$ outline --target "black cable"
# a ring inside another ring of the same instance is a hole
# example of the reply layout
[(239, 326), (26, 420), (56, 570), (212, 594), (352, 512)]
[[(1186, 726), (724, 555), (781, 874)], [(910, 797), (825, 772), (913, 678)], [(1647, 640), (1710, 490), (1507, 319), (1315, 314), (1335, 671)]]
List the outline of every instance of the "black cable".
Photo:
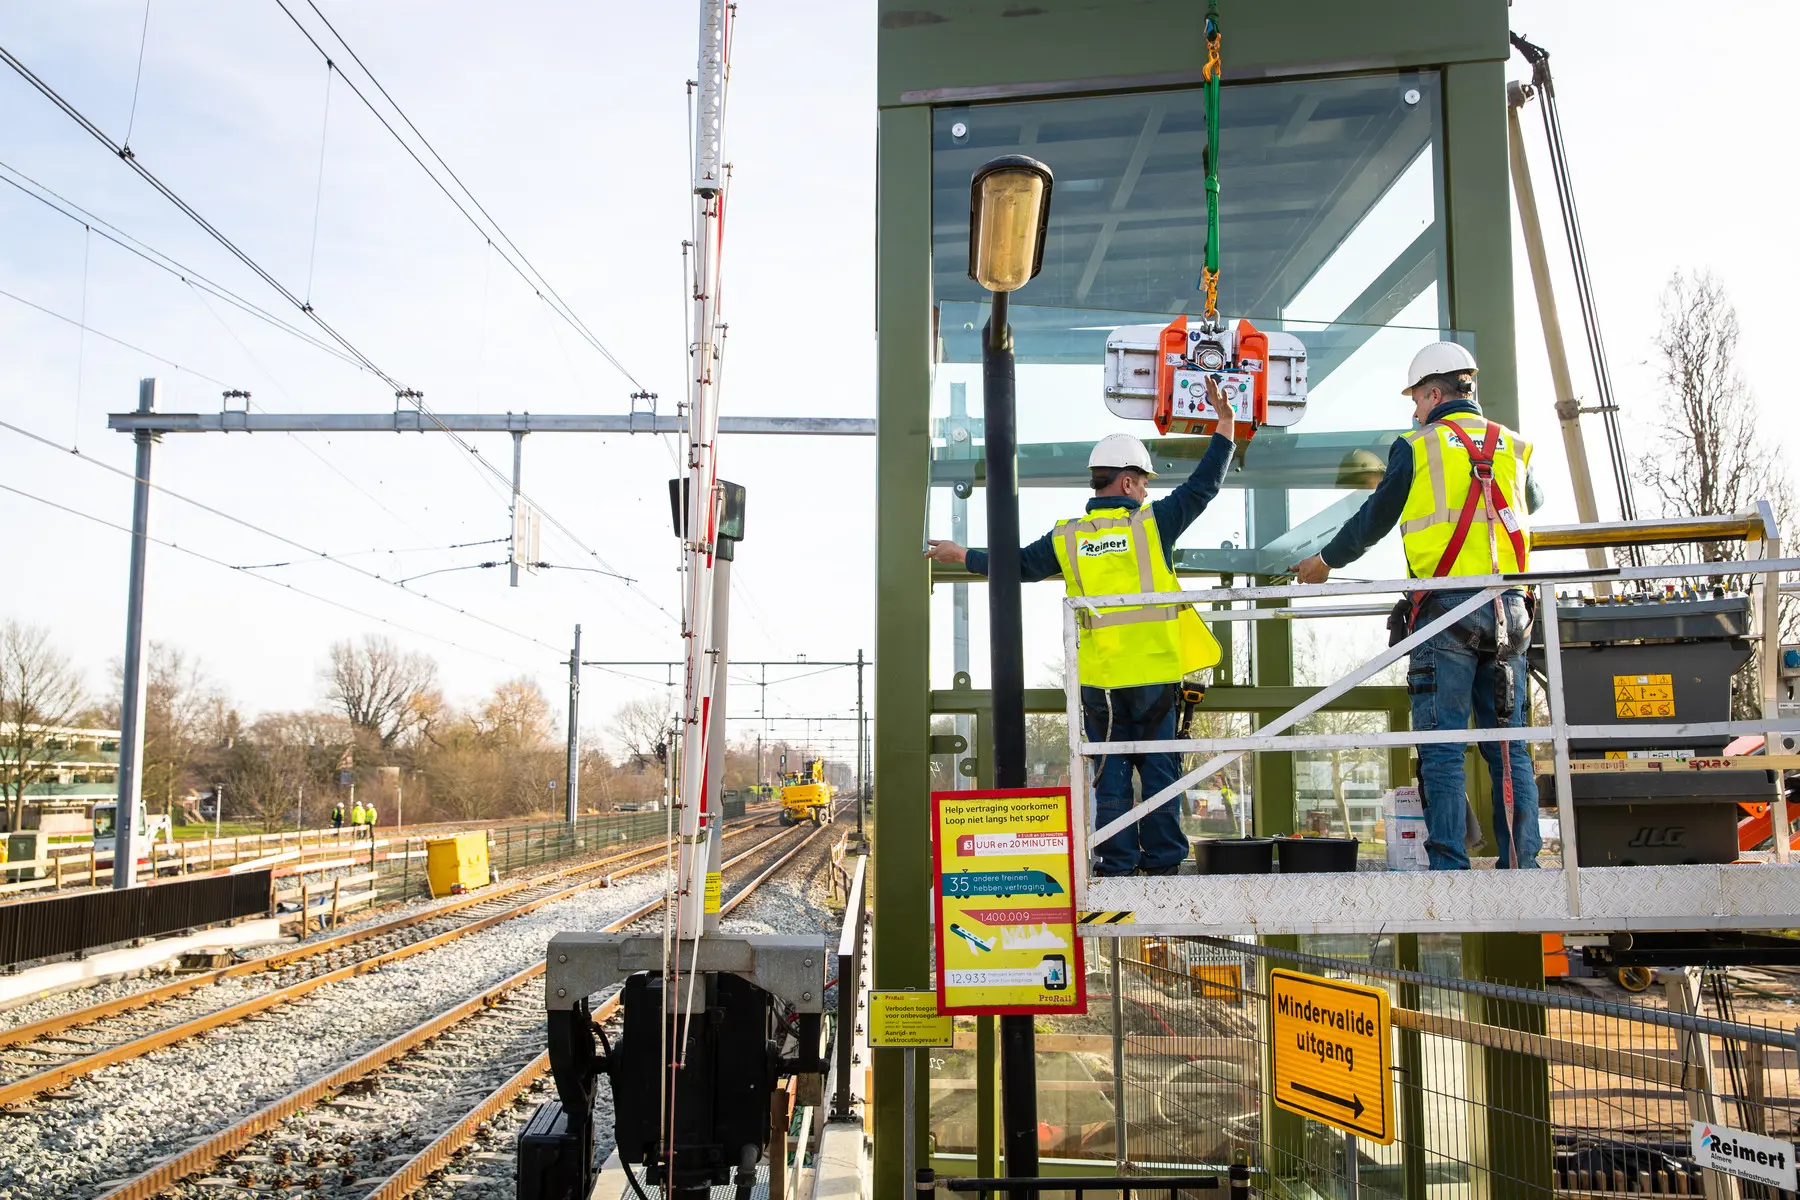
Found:
[(149, 351), (111, 335), (90, 327), (85, 322), (63, 315), (9, 291), (0, 288), (0, 295), (13, 300), (52, 318), (77, 326), (85, 332), (113, 343), (206, 381), (222, 387), (229, 386), (210, 376), (183, 366), (175, 361)]
[[(505, 485), (512, 482), (499, 468), (488, 462), (468, 440), (452, 431), (423, 400), (422, 392), (404, 387), (297, 296), (137, 160), (136, 156), (123, 148), (2, 45), (0, 59), (4, 62), (186, 215), (268, 285), (313, 322), (363, 367), (394, 389), (397, 396), (403, 392), (412, 398), (417, 410), (470, 455), (483, 468)], [(520, 490), (514, 493), (537, 509), (551, 525), (595, 561), (611, 570), (610, 565), (554, 514)], [(628, 582), (627, 585), (669, 621), (680, 623), (668, 610)]]
[(30, 188), (0, 173), (0, 180), (70, 220), (83, 225), (129, 253), (192, 286), (197, 286), (262, 321), (352, 365), (362, 365), (335, 347), (195, 271), (179, 261), (108, 222), (9, 164), (0, 161), (0, 170), (24, 180)]
[(0, 45), (0, 59), (110, 151), (257, 276), (295, 307), (303, 312), (332, 340), (336, 342), (366, 369), (397, 391), (404, 390), (401, 384), (295, 295), (272, 274), (189, 204), (177, 193), (138, 161), (136, 155), (117, 143), (7, 49)]
[[(1586, 338), (1609, 455), (1622, 521), (1637, 520), (1632, 472), (1618, 415), (1618, 407), (1597, 312), (1597, 303), (1574, 194), (1572, 178), (1547, 51), (1517, 34), (1510, 34), (1511, 43), (1532, 66), (1533, 83), (1539, 94), (1540, 110)], [(1630, 562), (1641, 566), (1644, 560), (1642, 547), (1632, 546), (1623, 551)]]
[[(310, 8), (406, 125), (485, 219), (500, 238), (518, 257), (524, 268), (506, 256), (502, 256), (525, 283), (541, 296), (546, 293), (556, 301), (555, 311), (584, 337), (603, 357), (640, 390), (645, 390), (641, 383), (577, 316), (463, 182), (313, 1), (307, 0)], [(426, 164), (387, 119), (349, 78), (340, 73), (355, 94), (478, 232), (487, 238), (487, 231)], [(282, 0), (276, 0), (277, 5), (329, 64), (332, 58)]]
[(400, 579), (395, 581), (401, 587), (411, 581), (445, 573), (457, 572), (472, 569), (489, 569), (504, 565), (499, 561), (484, 561), (484, 562), (441, 568)]
[[(336, 559), (290, 538), (153, 481), (147, 481), (149, 485), (162, 493), (212, 515), (239, 525), (315, 557), (331, 562), (360, 576), (397, 588), (408, 594), (545, 649), (560, 653), (561, 649), (487, 618), (427, 594), (410, 591), (395, 581), (341, 559)], [(133, 471), (115, 467), (22, 427), (0, 419), (0, 427), (52, 448), (72, 454), (78, 459), (111, 473), (138, 482)]]
[(545, 569), (556, 569), (599, 574), (622, 580), (628, 583), (636, 583), (635, 579), (613, 571), (597, 568), (577, 567), (540, 561), (529, 564), (532, 568)]
[[(466, 652), (481, 656), (527, 672), (532, 669), (511, 659), (459, 643), (439, 635), (429, 633), (271, 577), (255, 574), (223, 560), (163, 538), (146, 534), (147, 540), (249, 578), (254, 578), (371, 621)], [(76, 517), (128, 534), (133, 532), (131, 528), (0, 482), (0, 489)]]

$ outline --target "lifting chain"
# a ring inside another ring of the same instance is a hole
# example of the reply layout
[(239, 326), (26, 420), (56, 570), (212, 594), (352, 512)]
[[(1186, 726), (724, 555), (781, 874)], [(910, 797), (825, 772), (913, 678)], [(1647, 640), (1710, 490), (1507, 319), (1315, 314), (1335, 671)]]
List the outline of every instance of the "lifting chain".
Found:
[(1222, 38), (1218, 19), (1217, 0), (1210, 0), (1205, 20), (1206, 58), (1202, 71), (1203, 87), (1202, 95), (1206, 129), (1206, 142), (1203, 154), (1207, 211), (1207, 234), (1201, 286), (1205, 293), (1204, 328), (1215, 333), (1220, 327), (1217, 305), (1220, 242), (1218, 205), (1219, 195), (1218, 165), (1220, 80), (1222, 73), (1221, 50)]

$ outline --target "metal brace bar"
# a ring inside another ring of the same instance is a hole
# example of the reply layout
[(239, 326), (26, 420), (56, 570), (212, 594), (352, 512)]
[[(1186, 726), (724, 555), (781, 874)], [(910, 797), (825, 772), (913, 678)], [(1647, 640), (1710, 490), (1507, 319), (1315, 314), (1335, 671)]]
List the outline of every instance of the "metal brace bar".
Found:
[[(1504, 587), (1487, 587), (1417, 629), (1405, 639), (1385, 649), (1361, 666), (1322, 689), (1306, 701), (1265, 725), (1260, 732), (1264, 737), (1289, 728), (1444, 630), (1502, 593)], [(1099, 844), (1136, 822), (1193, 783), (1210, 775), (1236, 760), (1243, 751), (1228, 751), (1217, 755), (1121, 815), (1093, 834), (1093, 843)], [(1066, 624), (1074, 625), (1076, 602), (1072, 599), (1067, 607)]]

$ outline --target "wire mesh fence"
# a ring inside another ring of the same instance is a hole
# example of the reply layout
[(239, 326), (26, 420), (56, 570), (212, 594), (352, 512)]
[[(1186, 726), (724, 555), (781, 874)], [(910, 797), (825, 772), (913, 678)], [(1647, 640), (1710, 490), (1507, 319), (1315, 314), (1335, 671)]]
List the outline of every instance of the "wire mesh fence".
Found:
[[(1787, 1200), (1787, 1191), (1718, 1171), (1695, 1155), (1698, 1130), (1717, 1128), (1724, 1143), (1746, 1132), (1788, 1145), (1787, 1176), (1791, 1180), (1797, 1082), (1796, 1041), (1786, 987), (1747, 990), (1742, 973), (1664, 969), (1661, 989), (1627, 1003), (1617, 988), (1535, 990), (1459, 978), (1455, 937), (1331, 939), (1330, 956), (1203, 938), (1094, 940), (1089, 958), (1094, 1013), (1116, 1030), (1110, 1063), (1089, 1062), (1095, 1076), (1109, 1079), (1114, 1108), (1112, 1136), (1089, 1139), (1090, 1153), (1109, 1147), (1120, 1173), (1157, 1174), (1196, 1169), (1224, 1171), (1233, 1161), (1248, 1161), (1259, 1189), (1290, 1196), (1439, 1198), (1635, 1192), (1747, 1200)], [(1391, 1003), (1393, 1141), (1386, 1146), (1282, 1109), (1272, 1101), (1270, 972), (1277, 967), (1383, 988)]]

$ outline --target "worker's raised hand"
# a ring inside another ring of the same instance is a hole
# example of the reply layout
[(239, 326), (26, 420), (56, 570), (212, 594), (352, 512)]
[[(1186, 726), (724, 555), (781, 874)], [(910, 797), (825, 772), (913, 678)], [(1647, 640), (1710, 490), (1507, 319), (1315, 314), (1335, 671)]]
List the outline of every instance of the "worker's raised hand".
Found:
[(1297, 581), (1302, 584), (1318, 584), (1326, 582), (1332, 569), (1320, 555), (1315, 555), (1291, 567)]
[(928, 540), (926, 554), (932, 561), (949, 565), (961, 565), (965, 563), (967, 552), (965, 548), (951, 540)]
[(1215, 379), (1207, 375), (1206, 380), (1207, 395), (1217, 421), (1216, 430), (1218, 434), (1227, 438), (1234, 438), (1235, 416), (1234, 411), (1221, 392)]

